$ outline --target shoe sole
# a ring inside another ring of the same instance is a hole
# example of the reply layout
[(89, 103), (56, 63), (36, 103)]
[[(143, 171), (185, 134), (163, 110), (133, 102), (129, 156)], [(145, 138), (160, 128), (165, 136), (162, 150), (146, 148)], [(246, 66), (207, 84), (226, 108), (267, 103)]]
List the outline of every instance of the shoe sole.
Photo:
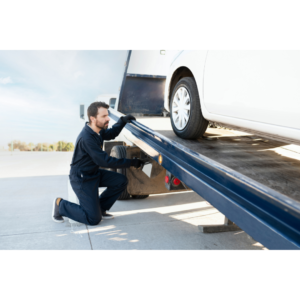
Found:
[(53, 221), (59, 223), (63, 223), (64, 221), (65, 220), (60, 220), (62, 221), (54, 219), (53, 215), (54, 216), (55, 207), (55, 203), (57, 199), (56, 197), (53, 202), (53, 208), (51, 218), (52, 216)]
[(102, 219), (113, 219), (114, 217), (115, 216), (110, 217), (106, 217), (102, 216)]

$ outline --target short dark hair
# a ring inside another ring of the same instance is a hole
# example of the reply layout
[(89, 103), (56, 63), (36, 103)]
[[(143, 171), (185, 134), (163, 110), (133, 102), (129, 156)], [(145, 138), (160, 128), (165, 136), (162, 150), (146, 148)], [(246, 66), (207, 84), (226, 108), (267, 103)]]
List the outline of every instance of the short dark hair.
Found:
[(98, 102), (95, 102), (91, 103), (87, 110), (88, 117), (89, 121), (89, 124), (91, 124), (91, 120), (90, 117), (92, 116), (96, 118), (96, 117), (98, 113), (98, 108), (102, 107), (108, 109), (109, 107), (109, 105), (104, 102), (96, 101)]

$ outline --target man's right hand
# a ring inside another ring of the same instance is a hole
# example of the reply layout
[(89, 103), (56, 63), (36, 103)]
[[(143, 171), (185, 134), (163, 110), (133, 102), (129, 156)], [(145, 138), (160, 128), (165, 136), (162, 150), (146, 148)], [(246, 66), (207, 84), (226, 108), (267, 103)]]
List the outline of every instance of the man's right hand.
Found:
[(137, 119), (133, 116), (129, 114), (130, 115), (123, 116), (120, 118), (124, 123), (128, 123), (132, 120), (136, 120)]
[(145, 163), (141, 160), (137, 158), (135, 158), (131, 160), (131, 166), (132, 166), (138, 169), (140, 167)]

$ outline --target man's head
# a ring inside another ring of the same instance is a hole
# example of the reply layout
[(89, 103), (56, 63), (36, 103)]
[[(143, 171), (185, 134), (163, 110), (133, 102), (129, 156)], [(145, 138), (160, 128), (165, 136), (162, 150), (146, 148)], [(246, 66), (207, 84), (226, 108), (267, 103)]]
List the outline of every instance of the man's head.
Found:
[(107, 129), (110, 119), (108, 115), (108, 111), (109, 105), (103, 102), (94, 102), (88, 107), (87, 112), (89, 120), (89, 124), (96, 127), (100, 129)]

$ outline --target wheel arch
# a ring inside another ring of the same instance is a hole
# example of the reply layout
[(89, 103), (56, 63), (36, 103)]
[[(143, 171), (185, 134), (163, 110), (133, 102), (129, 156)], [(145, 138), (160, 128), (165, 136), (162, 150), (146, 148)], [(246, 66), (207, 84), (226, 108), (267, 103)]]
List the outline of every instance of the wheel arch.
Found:
[(189, 68), (185, 67), (181, 66), (183, 67), (180, 67), (174, 71), (172, 77), (170, 81), (168, 93), (168, 103), (170, 108), (170, 103), (173, 90), (176, 85), (178, 81), (185, 77), (191, 77), (195, 79), (195, 78), (192, 72)]

